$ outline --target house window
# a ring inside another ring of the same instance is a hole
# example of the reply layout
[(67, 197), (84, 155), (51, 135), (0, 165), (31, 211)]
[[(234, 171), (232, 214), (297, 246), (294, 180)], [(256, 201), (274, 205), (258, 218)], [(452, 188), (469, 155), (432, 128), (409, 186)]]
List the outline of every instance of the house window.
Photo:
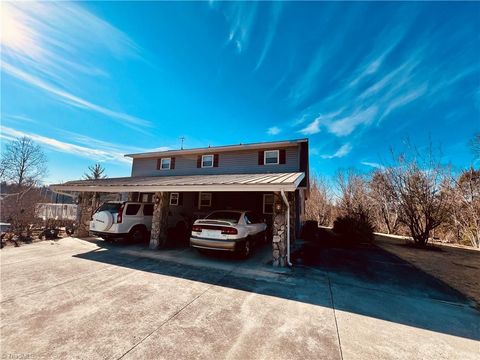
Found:
[(279, 164), (279, 150), (270, 150), (264, 152), (264, 164), (269, 165)]
[(199, 207), (211, 207), (212, 201), (212, 194), (210, 193), (199, 193)]
[(264, 194), (263, 197), (263, 213), (266, 214), (273, 214), (274, 196), (273, 194)]
[(203, 155), (202, 158), (202, 163), (201, 167), (204, 168), (208, 168), (213, 167), (214, 157), (214, 155)]
[(152, 201), (153, 194), (148, 193), (145, 193), (141, 194), (141, 202), (146, 203), (151, 203)]
[(170, 193), (170, 199), (169, 204), (174, 206), (178, 206), (179, 204), (179, 193)]
[(161, 160), (161, 164), (160, 169), (163, 170), (170, 170), (171, 166), (171, 158), (162, 158)]

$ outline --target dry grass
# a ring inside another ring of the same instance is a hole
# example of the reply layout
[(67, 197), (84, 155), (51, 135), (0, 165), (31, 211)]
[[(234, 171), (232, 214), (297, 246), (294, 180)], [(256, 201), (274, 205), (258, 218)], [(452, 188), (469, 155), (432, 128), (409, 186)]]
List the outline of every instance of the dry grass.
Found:
[(475, 302), (477, 307), (480, 308), (480, 250), (463, 246), (448, 245), (436, 243), (430, 248), (424, 249), (408, 246), (408, 240), (397, 237), (375, 234), (375, 243), (383, 249), (401, 258), (460, 292)]

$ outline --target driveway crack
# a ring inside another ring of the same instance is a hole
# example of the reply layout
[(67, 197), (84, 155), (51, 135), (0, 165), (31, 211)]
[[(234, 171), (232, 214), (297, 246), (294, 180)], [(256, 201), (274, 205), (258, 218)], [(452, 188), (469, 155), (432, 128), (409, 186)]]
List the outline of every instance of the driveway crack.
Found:
[(339, 348), (340, 354), (341, 359), (343, 360), (343, 355), (340, 337), (339, 332), (338, 324), (336, 314), (336, 312), (334, 300), (329, 273), (327, 271), (326, 276), (327, 274), (328, 285), (332, 303), (332, 306), (335, 323), (336, 330)]

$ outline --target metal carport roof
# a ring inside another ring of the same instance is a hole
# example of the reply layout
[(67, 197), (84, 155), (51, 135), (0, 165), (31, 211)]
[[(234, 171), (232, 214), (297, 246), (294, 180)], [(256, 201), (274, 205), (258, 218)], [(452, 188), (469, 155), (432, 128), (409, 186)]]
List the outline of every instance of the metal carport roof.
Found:
[(83, 192), (176, 192), (199, 191), (210, 192), (233, 191), (295, 191), (306, 174), (302, 172), (295, 172), (291, 173), (276, 173), (242, 174), (202, 175), (180, 176), (159, 176), (111, 178), (95, 180), (81, 180), (71, 181), (61, 184), (54, 184), (49, 186), (53, 191), (62, 192), (66, 191)]

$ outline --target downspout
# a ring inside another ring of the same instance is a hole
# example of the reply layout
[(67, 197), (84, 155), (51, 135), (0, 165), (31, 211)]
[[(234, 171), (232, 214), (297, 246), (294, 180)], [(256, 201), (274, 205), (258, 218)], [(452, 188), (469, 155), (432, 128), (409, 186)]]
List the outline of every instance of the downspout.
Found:
[(287, 263), (289, 267), (293, 266), (293, 265), (290, 261), (290, 208), (288, 200), (283, 189), (281, 192), (282, 197), (287, 209), (287, 227), (286, 225), (287, 233)]

